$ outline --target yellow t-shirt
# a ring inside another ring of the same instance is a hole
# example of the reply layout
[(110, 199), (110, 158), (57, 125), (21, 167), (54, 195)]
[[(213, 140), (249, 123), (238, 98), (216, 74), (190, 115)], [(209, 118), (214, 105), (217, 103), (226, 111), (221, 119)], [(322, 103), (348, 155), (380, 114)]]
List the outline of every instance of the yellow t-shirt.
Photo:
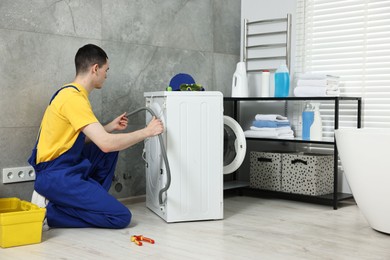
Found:
[(37, 146), (37, 154), (36, 163), (45, 162), (55, 159), (70, 149), (75, 142), (82, 128), (85, 126), (98, 121), (92, 110), (86, 89), (79, 84), (71, 83), (70, 85), (75, 86), (79, 91), (71, 87), (66, 88), (60, 91), (49, 106), (47, 108), (42, 119), (41, 128), (38, 145)]

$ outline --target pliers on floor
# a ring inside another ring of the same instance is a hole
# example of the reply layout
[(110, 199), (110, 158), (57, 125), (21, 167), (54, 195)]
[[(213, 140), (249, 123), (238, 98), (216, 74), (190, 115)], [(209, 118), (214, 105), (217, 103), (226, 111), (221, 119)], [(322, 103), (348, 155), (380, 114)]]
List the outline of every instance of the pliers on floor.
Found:
[(143, 241), (153, 244), (156, 242), (152, 239), (147, 237), (145, 237), (142, 235), (134, 235), (132, 236), (131, 237), (131, 241), (135, 243), (136, 245), (141, 246), (144, 244), (140, 241)]

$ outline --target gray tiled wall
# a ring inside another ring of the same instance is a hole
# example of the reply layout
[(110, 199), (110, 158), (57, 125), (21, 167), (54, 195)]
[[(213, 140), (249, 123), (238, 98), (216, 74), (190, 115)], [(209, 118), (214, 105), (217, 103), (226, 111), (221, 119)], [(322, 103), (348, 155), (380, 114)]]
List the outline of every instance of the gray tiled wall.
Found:
[[(0, 147), (0, 169), (27, 165), (26, 161), (34, 144), (40, 121), (50, 97), (58, 87), (73, 80), (74, 76), (74, 56), (78, 48), (87, 43), (98, 44), (106, 50), (110, 60), (109, 76), (103, 89), (92, 92), (91, 98), (94, 111), (103, 124), (124, 111), (131, 111), (143, 105), (143, 92), (163, 90), (175, 74), (182, 72), (190, 73), (197, 82), (205, 86), (207, 90), (219, 90), (229, 97), (232, 76), (239, 58), (240, 34), (240, 0), (172, 0), (164, 1), (142, 0), (70, 0), (66, 1), (50, 0), (43, 1), (37, 0), (1, 0), (0, 5)], [(117, 178), (110, 192), (115, 196), (121, 198), (144, 194), (145, 190), (144, 163), (141, 157), (143, 142), (120, 153), (116, 174)], [(16, 196), (28, 200), (33, 189), (33, 182), (0, 185), (0, 197)], [(141, 114), (131, 118), (130, 131), (144, 126), (144, 118)]]

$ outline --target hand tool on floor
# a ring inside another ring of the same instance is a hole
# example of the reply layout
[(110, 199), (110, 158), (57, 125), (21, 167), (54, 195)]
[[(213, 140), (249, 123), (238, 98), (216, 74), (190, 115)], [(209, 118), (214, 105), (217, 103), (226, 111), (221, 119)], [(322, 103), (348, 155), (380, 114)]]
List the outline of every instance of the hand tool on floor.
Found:
[(142, 242), (137, 239), (136, 236), (132, 235), (134, 236), (131, 236), (131, 242), (134, 242), (136, 245), (141, 246), (143, 245)]
[(143, 235), (139, 235), (134, 237), (139, 241), (143, 241), (153, 244), (156, 242), (152, 239), (147, 237), (144, 237)]
[(131, 237), (131, 241), (138, 245), (138, 246), (142, 246), (144, 244), (140, 241), (143, 241), (153, 244), (156, 242), (152, 239), (147, 237), (145, 237), (142, 235), (132, 235)]

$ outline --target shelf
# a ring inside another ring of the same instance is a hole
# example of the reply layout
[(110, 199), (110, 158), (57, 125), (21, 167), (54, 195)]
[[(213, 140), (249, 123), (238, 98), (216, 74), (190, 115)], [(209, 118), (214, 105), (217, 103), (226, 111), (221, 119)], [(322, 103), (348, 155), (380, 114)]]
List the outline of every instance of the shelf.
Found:
[(307, 143), (322, 144), (326, 144), (331, 145), (335, 144), (335, 143), (334, 139), (330, 138), (327, 138), (330, 140), (323, 140), (319, 141), (313, 140), (304, 140), (300, 138), (289, 139), (273, 138), (262, 138), (246, 137), (246, 140), (257, 140), (262, 141), (279, 142), (283, 142), (302, 143)]
[(333, 96), (327, 96), (325, 97), (283, 97), (285, 98), (277, 97), (224, 97), (224, 101), (296, 101), (317, 100), (330, 101), (341, 100), (352, 100), (350, 101), (357, 100), (361, 100), (361, 97), (355, 97), (337, 96), (339, 97)]
[[(362, 97), (328, 96), (324, 96), (322, 97), (286, 97), (282, 98), (278, 97), (225, 97), (224, 102), (232, 102), (232, 112), (233, 118), (240, 122), (240, 106), (242, 105), (249, 106), (253, 104), (243, 102), (254, 102), (265, 103), (270, 101), (274, 102), (281, 102), (285, 109), (284, 113), (287, 114), (287, 110), (288, 102), (315, 101), (328, 101), (334, 103), (334, 129), (339, 129), (339, 123), (340, 115), (339, 113), (340, 105), (344, 101), (348, 102), (351, 101), (356, 102), (356, 127), (361, 129), (361, 123)], [(332, 193), (320, 196), (314, 196), (297, 194), (285, 192), (278, 192), (266, 190), (260, 190), (249, 188), (247, 184), (245, 187), (235, 186), (230, 186), (227, 183), (226, 187), (235, 187), (233, 188), (225, 188), (225, 190), (229, 189), (233, 189), (233, 191), (238, 191), (240, 195), (271, 196), (285, 199), (303, 201), (331, 205), (336, 209), (339, 201), (346, 199), (353, 198), (352, 194), (340, 193)], [(300, 143), (315, 144), (328, 145), (333, 147), (333, 158), (335, 158), (333, 166), (333, 191), (337, 191), (339, 186), (338, 181), (338, 156), (337, 145), (334, 137), (328, 137), (324, 138), (320, 141), (310, 140), (304, 140), (296, 137), (292, 139), (264, 138), (246, 137), (246, 141), (293, 143)], [(279, 103), (275, 104), (279, 107)]]

